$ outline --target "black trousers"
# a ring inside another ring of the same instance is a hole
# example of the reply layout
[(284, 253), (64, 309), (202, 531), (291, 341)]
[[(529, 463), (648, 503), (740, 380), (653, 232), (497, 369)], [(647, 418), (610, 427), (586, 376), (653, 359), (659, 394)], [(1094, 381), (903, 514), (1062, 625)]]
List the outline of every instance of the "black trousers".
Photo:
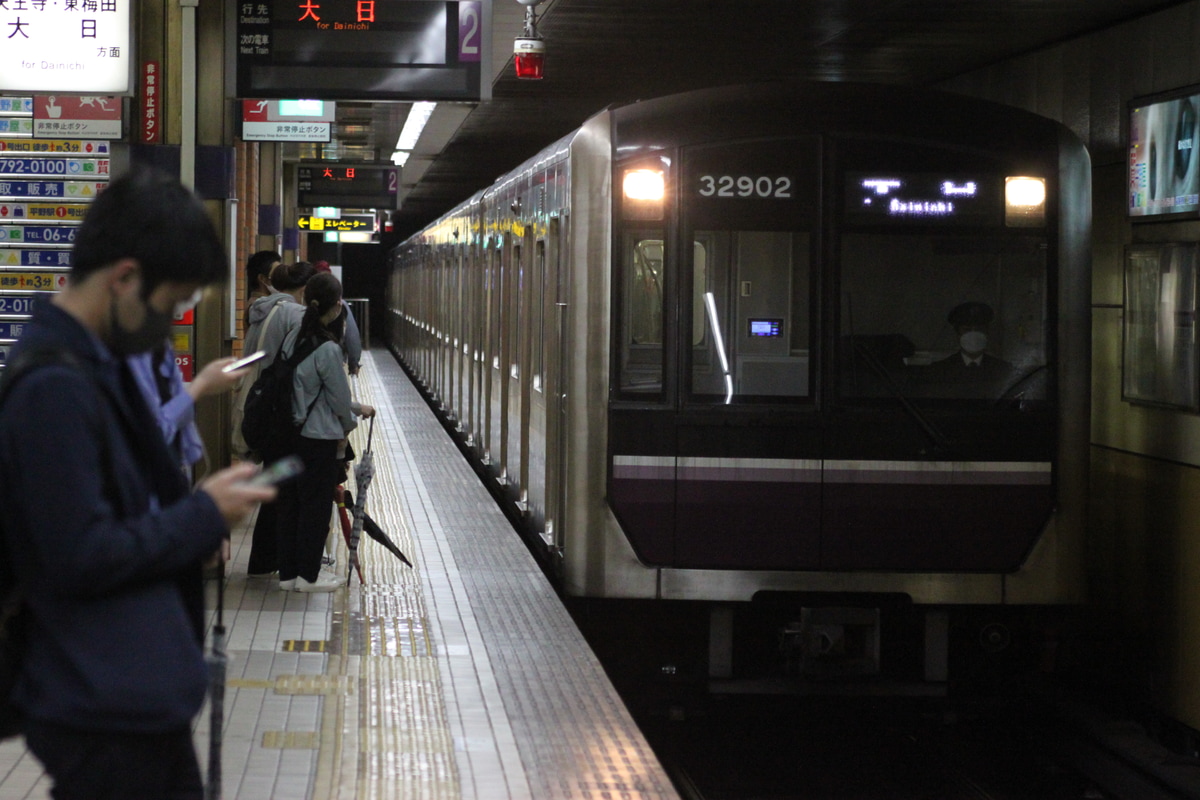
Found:
[(276, 511), (278, 536), (279, 580), (284, 581), (299, 577), (311, 582), (317, 580), (331, 516), (334, 489), (343, 477), (342, 465), (337, 459), (338, 440), (311, 439), (300, 437), (296, 445), (296, 453), (304, 463), (304, 471), (294, 480), (281, 484)]
[(167, 732), (135, 733), (82, 731), (27, 719), (25, 723), (25, 739), (30, 750), (41, 762), (53, 780), (52, 796), (57, 800), (202, 800), (204, 792), (190, 727)]
[[(246, 573), (253, 575), (269, 574), (278, 570), (278, 526), (276, 517), (278, 505), (278, 501), (260, 505), (251, 538), (251, 546)], [(262, 465), (266, 467), (284, 456), (287, 452), (264, 452)]]

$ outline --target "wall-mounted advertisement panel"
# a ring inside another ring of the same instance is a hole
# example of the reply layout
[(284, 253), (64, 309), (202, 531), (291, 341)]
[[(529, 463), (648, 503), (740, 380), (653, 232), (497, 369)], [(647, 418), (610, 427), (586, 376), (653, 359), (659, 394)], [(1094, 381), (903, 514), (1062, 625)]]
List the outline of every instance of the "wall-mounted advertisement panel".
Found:
[(131, 29), (132, 0), (91, 0), (79, 2), (25, 0), (21, 2), (0, 2), (0, 92), (18, 93), (124, 95), (131, 93), (133, 59)]
[(1122, 399), (1129, 402), (1199, 411), (1200, 407), (1200, 384), (1197, 377), (1197, 266), (1200, 261), (1200, 244), (1191, 242), (1130, 245), (1126, 250), (1123, 345), (1123, 374)]
[(1129, 105), (1128, 190), (1128, 212), (1131, 218), (1159, 218), (1170, 215), (1196, 216), (1200, 209), (1200, 165), (1198, 115), (1200, 108), (1200, 88), (1151, 98), (1135, 99)]
[(236, 0), (236, 95), (241, 98), (290, 98), (392, 100), (474, 101), (491, 98), (491, 0), (406, 0), (400, 2), (377, 0)]

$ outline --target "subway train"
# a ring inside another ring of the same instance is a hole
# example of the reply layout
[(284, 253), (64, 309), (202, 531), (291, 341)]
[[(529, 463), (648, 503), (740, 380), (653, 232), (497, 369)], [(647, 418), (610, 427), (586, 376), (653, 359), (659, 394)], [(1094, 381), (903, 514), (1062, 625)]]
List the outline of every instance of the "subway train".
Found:
[[(622, 624), (695, 631), (696, 670), (710, 686), (854, 680), (943, 687), (981, 658), (1038, 650), (1038, 619), (1082, 602), (1090, 368), (1090, 159), (1080, 140), (1061, 124), (1017, 109), (927, 89), (830, 82), (719, 87), (609, 107), (399, 245), (389, 254), (388, 331), (391, 347), (521, 523), (568, 599), (623, 608)], [(662, 622), (661, 609), (674, 609), (686, 622)]]

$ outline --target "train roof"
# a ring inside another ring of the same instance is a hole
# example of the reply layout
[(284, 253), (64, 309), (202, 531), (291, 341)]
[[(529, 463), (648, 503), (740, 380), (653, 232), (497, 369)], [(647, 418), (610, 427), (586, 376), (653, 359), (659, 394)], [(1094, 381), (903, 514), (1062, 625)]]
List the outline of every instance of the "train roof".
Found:
[(955, 141), (970, 148), (1026, 147), (1039, 138), (1052, 148), (1062, 144), (1083, 146), (1076, 136), (1061, 123), (1022, 109), (943, 91), (892, 85), (846, 82), (789, 81), (718, 87), (659, 97), (612, 108), (619, 147), (637, 149), (639, 144), (651, 147), (665, 143), (676, 146), (743, 138), (771, 138), (805, 132)]

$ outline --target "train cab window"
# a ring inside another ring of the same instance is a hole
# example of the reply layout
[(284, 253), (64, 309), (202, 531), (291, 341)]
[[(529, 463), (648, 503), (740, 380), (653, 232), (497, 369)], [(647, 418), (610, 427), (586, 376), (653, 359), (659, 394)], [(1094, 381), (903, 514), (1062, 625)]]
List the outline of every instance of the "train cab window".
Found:
[(693, 401), (731, 404), (743, 402), (779, 402), (786, 398), (806, 397), (810, 394), (809, 331), (809, 235), (786, 231), (697, 231), (694, 235), (691, 271), (692, 286), (690, 396)]
[(621, 334), (620, 391), (642, 397), (661, 395), (663, 370), (664, 239), (661, 231), (631, 232), (625, 234), (622, 247), (623, 283), (621, 294)]
[(1046, 320), (1047, 316), (1046, 247), (1043, 237), (961, 233), (951, 234), (860, 232), (843, 235), (841, 250), (840, 395), (844, 398), (869, 398), (998, 401), (1007, 397), (1035, 401), (1047, 398)]

